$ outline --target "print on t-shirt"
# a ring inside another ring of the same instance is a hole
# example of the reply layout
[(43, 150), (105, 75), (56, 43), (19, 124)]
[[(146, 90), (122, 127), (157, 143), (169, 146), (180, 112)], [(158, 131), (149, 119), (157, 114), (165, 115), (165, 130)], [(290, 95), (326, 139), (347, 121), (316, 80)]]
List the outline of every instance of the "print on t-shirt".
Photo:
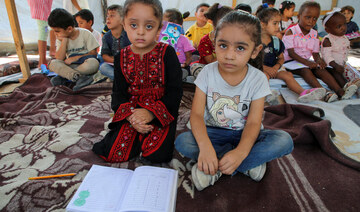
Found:
[(212, 126), (226, 127), (235, 128), (243, 128), (245, 124), (247, 119), (250, 101), (240, 102), (240, 95), (236, 95), (232, 97), (224, 96), (217, 92), (213, 92), (211, 97), (212, 103), (210, 106), (209, 113), (211, 114), (211, 118), (207, 120), (208, 124)]

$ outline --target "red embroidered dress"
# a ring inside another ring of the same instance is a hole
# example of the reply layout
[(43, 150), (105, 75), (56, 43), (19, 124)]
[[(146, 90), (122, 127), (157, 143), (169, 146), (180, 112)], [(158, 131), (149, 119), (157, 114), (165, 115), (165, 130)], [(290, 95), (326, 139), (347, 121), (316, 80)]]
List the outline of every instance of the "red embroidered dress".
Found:
[(207, 64), (206, 60), (205, 62), (205, 57), (209, 55), (213, 55), (215, 58), (215, 48), (210, 38), (209, 33), (202, 38), (201, 39), (199, 44), (198, 49), (200, 56), (199, 63), (203, 64)]
[[(166, 44), (162, 43), (158, 43), (151, 51), (143, 55), (141, 60), (140, 55), (133, 53), (130, 46), (122, 50), (115, 60), (114, 79), (112, 98), (112, 109), (116, 112), (109, 127), (111, 130), (102, 141), (94, 145), (93, 151), (109, 162), (122, 162), (136, 156), (141, 152), (143, 157), (147, 157), (153, 155), (157, 156), (151, 160), (163, 162), (171, 159), (176, 128), (176, 121), (178, 109), (182, 95), (182, 88), (181, 69), (174, 49)], [(139, 134), (125, 118), (131, 115), (131, 110), (136, 108), (144, 108), (152, 112), (156, 118), (150, 124), (154, 125), (154, 130), (147, 134)]]

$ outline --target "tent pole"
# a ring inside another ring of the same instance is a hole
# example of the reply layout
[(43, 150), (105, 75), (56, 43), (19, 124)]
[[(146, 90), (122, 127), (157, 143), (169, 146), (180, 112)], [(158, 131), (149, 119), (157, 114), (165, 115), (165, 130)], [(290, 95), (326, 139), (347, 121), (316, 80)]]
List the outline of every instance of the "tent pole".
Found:
[(23, 82), (27, 80), (30, 76), (30, 69), (26, 55), (25, 48), (19, 23), (18, 18), (17, 12), (14, 0), (5, 0), (6, 7), (12, 32), (16, 50), (19, 59), (20, 67), (23, 77), (24, 78), (19, 79), (19, 82)]

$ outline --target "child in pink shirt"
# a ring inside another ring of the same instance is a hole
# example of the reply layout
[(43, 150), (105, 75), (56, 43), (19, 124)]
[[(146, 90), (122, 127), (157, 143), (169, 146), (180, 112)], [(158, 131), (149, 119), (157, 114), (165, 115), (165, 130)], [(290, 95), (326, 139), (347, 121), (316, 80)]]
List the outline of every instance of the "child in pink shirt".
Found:
[(174, 47), (180, 63), (183, 70), (183, 81), (188, 75), (190, 62), (191, 62), (192, 53), (195, 49), (188, 38), (182, 34), (183, 30), (182, 27), (183, 21), (182, 14), (176, 9), (167, 9), (164, 14), (163, 21), (164, 26), (160, 34), (158, 41), (161, 42), (166, 43)]
[[(318, 82), (317, 77), (327, 84), (331, 90), (336, 92), (327, 92), (323, 100), (327, 102), (332, 102), (337, 100), (339, 95), (343, 99), (348, 99), (353, 95), (354, 87), (346, 87), (342, 88), (330, 73), (325, 69), (326, 65), (325, 61), (319, 56), (320, 42), (318, 38), (317, 31), (313, 29), (320, 14), (320, 6), (318, 2), (307, 1), (301, 5), (298, 15), (298, 24), (288, 29), (285, 33), (283, 40), (286, 49), (284, 55), (285, 63), (294, 60), (304, 65), (304, 67), (297, 68), (290, 70), (293, 74), (300, 75), (312, 88), (322, 88), (321, 84)], [(309, 59), (312, 56), (314, 60)]]
[(328, 66), (330, 66), (329, 71), (334, 77), (339, 84), (345, 88), (349, 87), (353, 87), (354, 93), (348, 92), (349, 99), (351, 94), (354, 94), (360, 85), (360, 79), (355, 79), (349, 82), (346, 81), (344, 74), (345, 69), (344, 67), (347, 60), (348, 52), (350, 47), (350, 43), (349, 39), (345, 36), (346, 30), (346, 19), (344, 15), (340, 11), (340, 9), (327, 13), (323, 18), (323, 25), (327, 33), (329, 34), (324, 37), (321, 47), (321, 52), (324, 59)]

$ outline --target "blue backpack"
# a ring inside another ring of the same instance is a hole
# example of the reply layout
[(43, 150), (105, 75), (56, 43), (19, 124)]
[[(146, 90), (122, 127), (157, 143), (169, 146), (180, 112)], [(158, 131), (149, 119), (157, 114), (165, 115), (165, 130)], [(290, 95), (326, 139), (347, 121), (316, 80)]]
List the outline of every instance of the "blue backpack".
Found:
[(272, 36), (274, 46), (274, 50), (278, 53), (280, 50), (280, 42), (278, 37), (274, 36)]

